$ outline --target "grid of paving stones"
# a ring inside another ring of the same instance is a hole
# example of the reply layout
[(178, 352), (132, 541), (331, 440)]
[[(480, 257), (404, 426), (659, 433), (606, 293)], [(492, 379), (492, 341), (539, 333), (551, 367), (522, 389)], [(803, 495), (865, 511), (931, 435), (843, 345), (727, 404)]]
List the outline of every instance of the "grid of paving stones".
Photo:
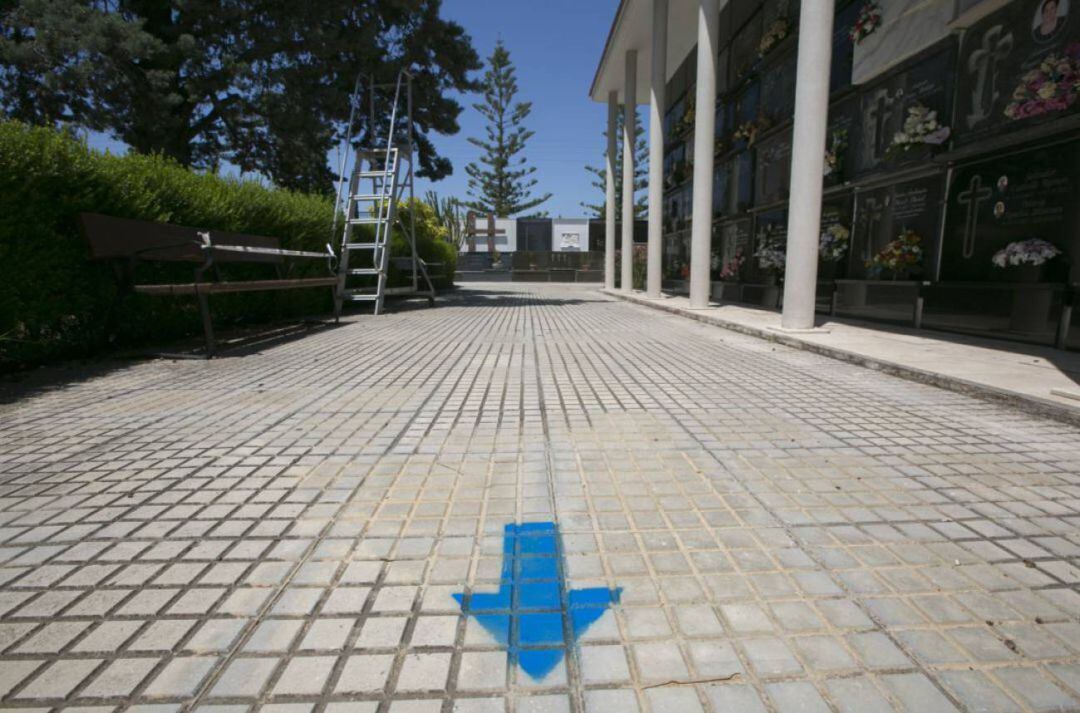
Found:
[[(158, 713), (194, 709), (232, 713), (582, 711), (1003, 711), (1080, 709), (1080, 432), (1069, 426), (605, 298), (583, 287), (506, 285), (462, 290), (437, 308), (351, 318), (346, 325), (240, 358), (126, 363), (104, 374), (20, 397), (0, 407), (0, 707), (7, 709)], [(464, 617), (453, 593), (498, 591), (505, 525), (547, 521), (558, 523), (568, 587), (621, 588), (622, 597), (540, 681), (523, 673), (476, 620)]]

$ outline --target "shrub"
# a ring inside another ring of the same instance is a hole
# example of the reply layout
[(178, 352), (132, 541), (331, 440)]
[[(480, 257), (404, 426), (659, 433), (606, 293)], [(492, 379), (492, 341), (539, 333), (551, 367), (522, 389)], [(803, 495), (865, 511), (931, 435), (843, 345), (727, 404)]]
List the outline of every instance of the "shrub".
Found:
[[(203, 228), (277, 237), (286, 249), (321, 251), (329, 241), (336, 246), (339, 238), (332, 235), (333, 207), (330, 197), (277, 190), (258, 183), (192, 172), (161, 156), (138, 155), (116, 156), (93, 151), (71, 134), (12, 122), (0, 122), (0, 371), (56, 359), (89, 356), (112, 346), (133, 346), (200, 333), (198, 311), (195, 299), (121, 295), (110, 264), (90, 261), (88, 249), (78, 230), (78, 213), (89, 212)], [(225, 325), (328, 312), (331, 308), (330, 289), (311, 289), (219, 295), (210, 300), (216, 324)], [(140, 267), (140, 279), (191, 280), (191, 265), (147, 265)], [(232, 278), (269, 277), (264, 265), (227, 266)], [(292, 275), (325, 274), (324, 262), (296, 261)], [(438, 247), (421, 248), (433, 255)]]
[[(447, 228), (439, 219), (431, 205), (415, 197), (411, 202), (405, 201), (398, 205), (397, 212), (401, 222), (393, 231), (391, 242), (391, 255), (399, 255), (406, 256), (410, 254), (407, 239), (400, 225), (408, 225), (411, 215), (414, 211), (417, 252), (423, 260), (429, 263), (442, 263), (442, 269), (432, 268), (433, 274), (437, 270), (446, 276), (442, 279), (432, 280), (436, 287), (446, 287), (452, 284), (456, 267), (457, 249), (450, 241), (451, 237)], [(392, 283), (402, 279), (394, 276)]]

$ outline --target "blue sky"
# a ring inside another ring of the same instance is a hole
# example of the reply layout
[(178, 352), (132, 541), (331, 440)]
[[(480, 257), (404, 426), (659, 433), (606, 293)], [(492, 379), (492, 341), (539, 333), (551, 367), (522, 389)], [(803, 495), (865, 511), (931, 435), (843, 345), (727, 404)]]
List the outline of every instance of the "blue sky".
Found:
[[(581, 202), (599, 203), (601, 193), (591, 183), (584, 165), (602, 165), (606, 106), (592, 101), (586, 96), (619, 0), (444, 0), (442, 15), (464, 25), (482, 59), (489, 56), (498, 38), (503, 40), (516, 66), (520, 100), (533, 102), (532, 112), (525, 125), (536, 133), (527, 146), (528, 163), (536, 167), (536, 193), (552, 192), (552, 199), (537, 208), (553, 216), (572, 217), (585, 215)], [(438, 182), (417, 181), (418, 196), (431, 188), (443, 196), (467, 197), (464, 167), (480, 153), (466, 138), (484, 136), (484, 121), (471, 105), (480, 98), (476, 95), (457, 96), (464, 109), (459, 119), (462, 131), (452, 136), (432, 135), (439, 152), (453, 162), (454, 174)], [(91, 136), (91, 145), (121, 152), (124, 147), (102, 136)]]
[[(618, 3), (613, 0), (444, 0), (443, 15), (462, 24), (472, 36), (477, 51), (486, 59), (500, 36), (516, 65), (520, 99), (533, 102), (533, 109), (526, 125), (536, 133), (526, 148), (529, 164), (537, 167), (538, 192), (552, 192), (553, 198), (538, 208), (554, 216), (584, 216), (580, 201), (599, 203), (600, 191), (592, 186), (584, 165), (602, 165), (606, 106), (592, 101), (586, 96)], [(471, 106), (477, 98), (464, 96), (462, 103), (466, 108), (459, 119), (463, 130), (453, 137), (434, 137), (439, 151), (454, 163), (453, 175), (437, 183), (421, 182), (420, 190), (432, 188), (441, 194), (466, 197), (465, 165), (478, 157), (478, 150), (466, 141), (469, 136), (483, 137), (483, 119)]]

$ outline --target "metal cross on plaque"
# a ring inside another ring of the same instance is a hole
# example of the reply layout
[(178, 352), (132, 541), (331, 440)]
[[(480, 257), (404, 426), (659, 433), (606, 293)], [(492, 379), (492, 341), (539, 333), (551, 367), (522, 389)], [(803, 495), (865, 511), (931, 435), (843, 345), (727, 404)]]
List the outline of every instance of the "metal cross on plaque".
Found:
[(477, 214), (473, 211), (469, 211), (466, 216), (466, 238), (468, 246), (468, 252), (472, 253), (476, 251), (476, 238), (482, 236), (487, 238), (488, 253), (493, 253), (495, 249), (494, 241), (496, 236), (501, 235), (506, 235), (505, 230), (496, 228), (495, 217), (494, 213), (487, 214), (487, 225), (485, 229), (481, 229), (477, 227)]
[(878, 227), (883, 220), (885, 204), (880, 202), (875, 197), (867, 197), (863, 203), (862, 212), (862, 221), (866, 227), (865, 240), (863, 246), (863, 261), (870, 260), (874, 252), (873, 248)]
[(965, 223), (963, 231), (962, 254), (964, 258), (970, 258), (974, 253), (978, 222), (978, 210), (981, 203), (991, 198), (993, 190), (982, 185), (982, 180), (980, 174), (975, 174), (971, 178), (967, 189), (957, 194), (957, 202), (966, 207)]
[(967, 61), (967, 73), (976, 78), (972, 89), (971, 110), (964, 118), (969, 129), (990, 117), (994, 104), (1000, 96), (997, 86), (998, 64), (1007, 58), (1013, 49), (1014, 41), (1012, 32), (1004, 33), (1003, 25), (996, 25), (983, 34), (980, 47), (970, 54)]

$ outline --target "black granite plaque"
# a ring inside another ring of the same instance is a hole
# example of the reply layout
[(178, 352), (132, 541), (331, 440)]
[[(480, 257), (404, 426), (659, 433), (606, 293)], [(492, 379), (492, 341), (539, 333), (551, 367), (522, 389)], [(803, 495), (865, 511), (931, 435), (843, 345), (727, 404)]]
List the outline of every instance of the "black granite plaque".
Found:
[(754, 168), (754, 157), (752, 151), (744, 151), (735, 155), (733, 162), (731, 184), (733, 212), (742, 212), (748, 210), (753, 204)]
[(744, 259), (743, 266), (740, 274), (747, 270), (751, 261), (752, 221), (749, 216), (737, 219), (724, 221), (720, 224), (719, 229), (721, 266), (729, 264), (739, 255)]
[(746, 23), (736, 30), (732, 44), (732, 57), (731, 62), (732, 66), (731, 77), (734, 83), (748, 74), (753, 68), (759, 59), (758, 52), (762, 29), (762, 13), (757, 11)]
[(786, 21), (791, 29), (792, 33), (798, 24), (799, 3), (798, 0), (765, 0), (762, 4), (763, 22), (763, 26), (767, 27), (772, 23), (778, 20)]
[(837, 10), (834, 21), (831, 64), (830, 71), (830, 93), (851, 86), (854, 54), (854, 44), (850, 38), (850, 31), (858, 16), (862, 3), (857, 1), (852, 2)]
[(755, 217), (751, 256), (747, 263), (752, 263), (751, 274), (751, 281), (762, 281), (766, 273), (760, 266), (757, 260), (753, 258), (753, 252), (762, 247), (762, 242), (766, 235), (772, 236), (775, 242), (782, 246), (786, 246), (787, 220), (787, 210), (782, 208), (758, 213)]
[(943, 190), (943, 178), (940, 174), (856, 193), (855, 221), (848, 264), (848, 275), (858, 278), (873, 276), (865, 264), (906, 230), (912, 230), (921, 237), (922, 263), (908, 272), (908, 277), (929, 277), (934, 275), (934, 261), (941, 223)]
[(856, 94), (849, 94), (846, 98), (830, 106), (826, 139), (826, 164), (824, 174), (825, 185), (830, 186), (849, 180), (856, 173), (856, 149), (859, 145), (860, 119), (860, 97)]
[(713, 213), (714, 217), (719, 217), (732, 212), (730, 186), (731, 170), (731, 164), (727, 162), (718, 162), (715, 167), (713, 189)]
[(794, 112), (796, 73), (796, 49), (792, 47), (779, 56), (768, 58), (768, 65), (762, 70), (760, 113), (773, 125), (790, 120)]
[[(941, 279), (951, 281), (974, 281), (1011, 278), (1009, 274), (993, 266), (991, 259), (996, 252), (1012, 242), (1035, 238), (1045, 240), (1057, 246), (1067, 257), (1049, 262), (1043, 278), (1055, 281), (1066, 280), (1069, 266), (1080, 254), (1080, 140), (959, 167), (955, 170), (949, 196), (947, 225), (942, 252)], [(1073, 267), (1072, 280), (1080, 279), (1080, 269)]]
[(850, 252), (851, 240), (853, 195), (846, 192), (842, 194), (829, 196), (824, 199), (822, 204), (821, 225), (822, 233), (834, 225), (842, 226), (849, 231), (848, 254), (838, 261), (827, 260), (819, 260), (819, 281), (841, 278), (845, 276), (845, 270)]
[(756, 146), (755, 201), (756, 205), (765, 205), (787, 200), (789, 194), (792, 140), (792, 130), (788, 129), (760, 141)]
[(889, 152), (896, 134), (903, 129), (911, 107), (919, 104), (937, 112), (938, 123), (946, 127), (951, 119), (952, 78), (956, 53), (953, 41), (949, 39), (943, 42), (942, 47), (913, 63), (904, 66), (859, 92), (861, 109), (859, 141), (855, 146), (855, 167), (858, 174), (899, 164), (925, 160), (932, 150), (924, 144), (903, 152)]
[[(967, 143), (987, 135), (1053, 119), (1080, 110), (1080, 89), (1074, 82), (1080, 74), (1080, 6), (1068, 0), (1014, 0), (977, 23), (965, 32), (960, 54), (957, 94), (957, 143)], [(1065, 80), (1066, 73), (1071, 73), (1072, 82)]]

